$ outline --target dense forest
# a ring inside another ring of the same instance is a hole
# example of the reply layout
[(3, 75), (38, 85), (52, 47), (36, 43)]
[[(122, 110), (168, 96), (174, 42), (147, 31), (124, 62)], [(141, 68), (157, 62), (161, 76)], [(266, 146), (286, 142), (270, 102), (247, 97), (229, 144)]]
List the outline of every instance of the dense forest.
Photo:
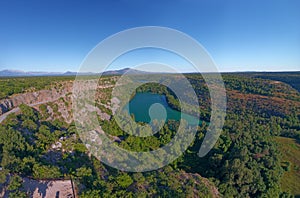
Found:
[[(192, 85), (199, 99), (201, 117), (204, 121), (198, 127), (195, 139), (185, 153), (172, 163), (158, 170), (140, 173), (123, 172), (105, 165), (91, 155), (79, 138), (74, 122), (68, 122), (63, 119), (59, 110), (59, 106), (55, 102), (33, 107), (23, 104), (19, 106), (20, 112), (11, 114), (0, 124), (0, 182), (5, 185), (10, 197), (29, 197), (28, 193), (22, 190), (23, 183), (22, 178), (45, 179), (73, 179), (76, 185), (76, 189), (80, 197), (287, 197), (300, 196), (300, 188), (284, 185), (282, 181), (289, 182), (291, 186), (300, 183), (300, 162), (287, 157), (290, 151), (298, 154), (297, 149), (300, 142), (300, 101), (299, 84), (300, 74), (296, 72), (287, 74), (265, 73), (230, 73), (222, 74), (227, 92), (227, 112), (225, 124), (221, 135), (213, 149), (204, 158), (199, 158), (197, 154), (206, 132), (210, 116), (210, 99), (208, 90), (202, 77), (198, 74), (186, 74), (187, 78)], [(102, 128), (119, 141), (114, 143), (125, 149), (135, 151), (148, 151), (157, 149), (169, 142), (174, 136), (180, 122), (170, 119), (157, 134), (149, 137), (136, 137), (123, 132), (112, 117), (109, 119), (99, 119)], [(52, 86), (59, 86), (59, 82), (70, 81), (75, 77), (36, 77), (32, 78), (4, 78), (0, 79), (3, 88), (0, 93), (0, 98), (13, 97), (13, 94), (39, 90)], [(180, 110), (180, 106), (176, 95), (166, 87), (153, 83), (140, 86), (135, 92), (152, 92), (166, 95), (167, 101), (172, 108)], [(112, 89), (100, 90), (102, 94), (97, 105), (101, 111), (111, 115), (111, 112), (105, 105)], [(293, 140), (294, 150), (289, 149), (284, 143)], [(71, 101), (62, 98), (64, 104), (70, 105)], [(53, 112), (49, 112), (50, 105)]]

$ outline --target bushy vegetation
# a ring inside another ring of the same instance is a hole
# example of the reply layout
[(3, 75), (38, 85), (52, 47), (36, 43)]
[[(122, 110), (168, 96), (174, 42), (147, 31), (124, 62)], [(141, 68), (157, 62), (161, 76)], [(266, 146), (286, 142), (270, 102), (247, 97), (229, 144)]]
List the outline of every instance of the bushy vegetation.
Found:
[[(247, 76), (251, 76), (253, 77), (265, 79), (269, 79), (275, 81), (280, 81), (288, 84), (292, 87), (300, 92), (300, 72), (283, 72), (265, 73), (257, 73), (253, 72), (255, 73), (248, 73)], [(242, 74), (240, 75), (244, 75), (246, 74)]]
[[(299, 103), (300, 95), (296, 90), (286, 84), (239, 74), (224, 74), (224, 78), (228, 99), (227, 115), (223, 131), (217, 143), (207, 156), (199, 158), (197, 154), (206, 132), (210, 116), (210, 100), (208, 91), (202, 76), (190, 73), (187, 77), (191, 83), (199, 99), (201, 118), (205, 120), (198, 128), (196, 137), (186, 152), (171, 164), (158, 170), (144, 173), (126, 173), (107, 166), (89, 154), (87, 150), (78, 137), (74, 123), (67, 124), (62, 120), (47, 120), (47, 105), (40, 105), (39, 111), (26, 105), (20, 105), (21, 112), (17, 114), (10, 114), (0, 127), (0, 176), (1, 182), (5, 182), (5, 176), (11, 174), (11, 179), (8, 185), (11, 196), (22, 197), (27, 196), (19, 190), (22, 184), (20, 177), (31, 177), (36, 179), (59, 178), (73, 178), (78, 189), (81, 197), (210, 197), (217, 196), (212, 187), (216, 186), (221, 196), (226, 197), (289, 197), (298, 193), (296, 185), (293, 189), (288, 187), (292, 183), (299, 182), (298, 147), (297, 141), (300, 142), (300, 114)], [(114, 143), (119, 146), (132, 151), (147, 151), (154, 150), (168, 143), (174, 136), (180, 123), (170, 119), (157, 134), (144, 138), (132, 136), (122, 131), (112, 117), (110, 121), (104, 120), (100, 121), (102, 128), (112, 136), (118, 137), (118, 141)], [(166, 95), (169, 104), (174, 108), (180, 110), (178, 100), (172, 91), (165, 87), (157, 84), (147, 84), (137, 89), (137, 92), (152, 92)], [(110, 110), (105, 110), (111, 87), (99, 95), (99, 106), (103, 112), (111, 114)], [(52, 108), (55, 112), (58, 107), (53, 104)], [(107, 84), (115, 81), (106, 79)], [(16, 83), (21, 79), (16, 78)], [(288, 139), (279, 136), (293, 138)], [(4, 92), (6, 97), (8, 93)]]
[(0, 80), (1, 87), (0, 94), (0, 99), (6, 98), (14, 94), (23, 93), (27, 91), (31, 91), (33, 90), (35, 91), (47, 88), (49, 88), (59, 82), (61, 82), (69, 80), (74, 80), (75, 76), (51, 76), (47, 77), (1, 77)]

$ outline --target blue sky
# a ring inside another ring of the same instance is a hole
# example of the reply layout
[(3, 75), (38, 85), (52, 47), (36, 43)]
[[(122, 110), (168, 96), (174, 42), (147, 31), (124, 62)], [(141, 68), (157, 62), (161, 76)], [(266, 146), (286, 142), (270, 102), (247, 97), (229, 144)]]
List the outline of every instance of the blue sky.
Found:
[[(29, 71), (77, 71), (81, 63), (90, 50), (106, 37), (126, 29), (141, 26), (163, 26), (173, 28), (183, 32), (191, 36), (204, 46), (216, 63), (220, 71), (265, 71), (300, 70), (300, 1), (296, 0), (254, 0), (250, 1), (238, 0), (212, 0), (208, 1), (194, 0), (109, 0), (105, 1), (49, 0), (0, 0), (0, 69), (15, 69)], [(164, 52), (147, 50), (142, 50), (117, 61), (113, 68), (119, 68), (127, 67), (140, 62), (170, 60), (176, 67), (180, 67), (183, 71), (188, 69), (176, 59)]]

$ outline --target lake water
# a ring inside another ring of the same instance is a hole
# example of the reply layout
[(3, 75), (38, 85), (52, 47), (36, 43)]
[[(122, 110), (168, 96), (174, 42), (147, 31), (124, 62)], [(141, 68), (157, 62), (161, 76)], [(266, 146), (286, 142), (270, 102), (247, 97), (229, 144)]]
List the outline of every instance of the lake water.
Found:
[(150, 123), (151, 119), (150, 115), (151, 115), (153, 119), (162, 120), (166, 117), (168, 119), (173, 120), (180, 121), (181, 117), (181, 113), (182, 114), (182, 118), (187, 121), (190, 125), (197, 125), (202, 123), (195, 117), (181, 112), (171, 108), (168, 104), (166, 100), (166, 96), (164, 95), (149, 93), (137, 93), (134, 97), (129, 103), (130, 104), (125, 107), (129, 110), (129, 114), (133, 114), (136, 122), (141, 122)]

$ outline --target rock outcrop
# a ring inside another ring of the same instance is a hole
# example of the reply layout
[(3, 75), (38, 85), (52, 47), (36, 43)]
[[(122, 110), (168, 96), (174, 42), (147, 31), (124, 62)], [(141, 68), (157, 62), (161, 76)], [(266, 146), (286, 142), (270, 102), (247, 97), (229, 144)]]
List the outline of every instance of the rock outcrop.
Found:
[(14, 95), (7, 99), (0, 100), (0, 115), (1, 115), (10, 110), (17, 107), (21, 104), (34, 105), (36, 105), (56, 100), (63, 96), (72, 91), (72, 84), (68, 83), (70, 84), (64, 84), (61, 88), (57, 89), (58, 88), (53, 88), (49, 90), (42, 90), (34, 92), (30, 92), (21, 94)]

